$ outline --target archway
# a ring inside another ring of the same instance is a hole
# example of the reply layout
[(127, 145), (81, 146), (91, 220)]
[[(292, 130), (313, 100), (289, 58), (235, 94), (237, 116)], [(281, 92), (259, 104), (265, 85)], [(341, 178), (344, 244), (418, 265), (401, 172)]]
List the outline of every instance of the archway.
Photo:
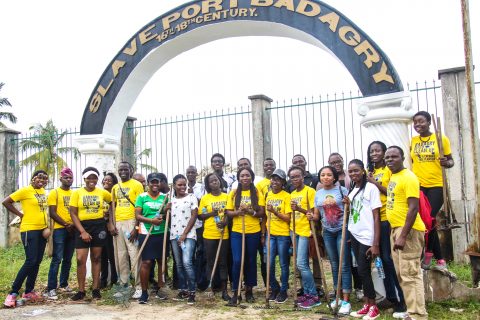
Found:
[(158, 17), (146, 25), (131, 37), (106, 68), (94, 89), (85, 109), (81, 125), (81, 135), (77, 140), (80, 150), (87, 155), (87, 161), (102, 169), (110, 169), (113, 163), (111, 159), (118, 148), (122, 128), (118, 124), (124, 122), (131, 107), (144, 86), (155, 72), (171, 59), (183, 52), (209, 42), (229, 37), (252, 36), (275, 36), (292, 38), (312, 44), (328, 52), (340, 62), (349, 72), (365, 98), (359, 108), (359, 113), (364, 116), (363, 123), (376, 135), (380, 132), (384, 137), (386, 132), (394, 132), (395, 142), (406, 148), (408, 144), (407, 122), (410, 108), (409, 95), (404, 93), (401, 81), (392, 64), (380, 48), (359, 28), (341, 13), (323, 2), (314, 0), (197, 0), (182, 5)]

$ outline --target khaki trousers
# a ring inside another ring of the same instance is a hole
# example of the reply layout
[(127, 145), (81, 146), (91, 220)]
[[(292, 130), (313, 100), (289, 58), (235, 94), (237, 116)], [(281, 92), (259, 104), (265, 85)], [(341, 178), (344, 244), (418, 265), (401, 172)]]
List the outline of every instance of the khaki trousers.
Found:
[(116, 227), (118, 231), (118, 235), (114, 239), (114, 249), (118, 252), (115, 258), (115, 262), (118, 269), (118, 273), (121, 283), (126, 284), (130, 283), (130, 266), (132, 266), (132, 274), (135, 275), (135, 287), (140, 289), (139, 263), (133, 266), (134, 261), (137, 256), (138, 250), (137, 246), (126, 238), (125, 233), (126, 232), (130, 233), (135, 226), (135, 219), (130, 219), (132, 220), (118, 221), (116, 223)]
[(391, 230), (391, 239), (392, 257), (395, 267), (397, 277), (404, 294), (405, 300), (409, 314), (416, 314), (423, 317), (427, 315), (425, 304), (424, 290), (423, 273), (421, 267), (421, 257), (424, 245), (424, 233), (413, 229), (408, 233), (405, 246), (403, 250), (393, 250), (395, 241), (400, 235), (402, 231), (402, 227), (398, 227)]

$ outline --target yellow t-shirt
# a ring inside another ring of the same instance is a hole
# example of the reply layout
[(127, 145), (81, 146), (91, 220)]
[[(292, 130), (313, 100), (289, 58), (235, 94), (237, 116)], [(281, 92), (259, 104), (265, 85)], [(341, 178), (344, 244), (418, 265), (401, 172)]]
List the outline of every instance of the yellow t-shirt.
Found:
[(41, 230), (47, 227), (47, 198), (44, 188), (36, 189), (29, 185), (18, 190), (11, 194), (10, 197), (13, 201), (21, 203), (22, 210), (24, 214), (20, 226), (20, 232), (37, 230)]
[[(206, 209), (206, 213), (210, 213), (214, 210), (218, 210), (219, 214), (218, 215), (223, 221), (225, 208), (226, 208), (228, 195), (225, 193), (215, 196), (210, 193), (208, 193), (201, 198), (199, 208), (199, 215), (203, 214), (204, 209)], [(211, 217), (204, 221), (204, 227), (203, 238), (208, 239), (220, 239), (221, 235), (220, 230), (216, 227), (215, 218)], [(224, 230), (223, 239), (229, 239), (229, 234), (228, 227), (225, 227)]]
[[(439, 151), (436, 136), (434, 133), (429, 137), (424, 137), (420, 139), (420, 136), (413, 137), (411, 143), (411, 157), (413, 161), (412, 170), (414, 174), (419, 178), (420, 186), (428, 188), (435, 187), (442, 187), (443, 185), (442, 171), (439, 159)], [(449, 139), (444, 134), (442, 137), (444, 155), (450, 155), (451, 151)]]
[[(291, 198), (289, 193), (283, 190), (276, 194), (275, 195), (272, 191), (268, 192), (266, 200), (266, 206), (271, 205), (281, 214), (291, 216), (292, 211), (291, 209), (290, 200)], [(278, 217), (274, 214), (266, 210), (267, 218), (267, 229), (268, 227), (270, 218), (271, 216), (270, 227), (270, 234), (277, 236), (290, 236), (289, 224)]]
[[(71, 189), (67, 190), (63, 190), (61, 187), (51, 191), (48, 196), (48, 206), (56, 206), (56, 212), (66, 223), (71, 224), (72, 220), (69, 211), (69, 202), (73, 191)], [(64, 226), (56, 222), (54, 224), (54, 229), (64, 228)], [(58, 195), (58, 201), (56, 200)]]
[(115, 217), (116, 221), (122, 221), (135, 219), (135, 209), (134, 205), (138, 196), (144, 192), (143, 185), (139, 182), (133, 179), (131, 179), (125, 182), (120, 182), (113, 187), (112, 192), (112, 198), (114, 198), (116, 202), (115, 213)]
[[(259, 218), (253, 216), (249, 214), (245, 214), (245, 233), (247, 234), (261, 232), (260, 222)], [(229, 193), (227, 203), (226, 210), (235, 210), (235, 194), (237, 190), (236, 188)], [(232, 231), (235, 232), (242, 233), (242, 220), (241, 216), (236, 216), (233, 218), (233, 222)], [(243, 191), (242, 189), (241, 196), (241, 204), (251, 205), (250, 190)], [(265, 199), (263, 194), (257, 188), (258, 205), (265, 207)]]
[(270, 189), (271, 180), (267, 178), (263, 178), (260, 182), (257, 183), (256, 188), (261, 191), (265, 196), (267, 193)]
[[(301, 208), (306, 210), (314, 208), (314, 200), (316, 192), (312, 187), (305, 186), (299, 193), (296, 189), (290, 194), (292, 201), (296, 201), (300, 206)], [(305, 237), (310, 237), (311, 233), (310, 223), (305, 214), (301, 213), (297, 211), (294, 216), (295, 216), (295, 230), (297, 235)], [(293, 219), (291, 219), (290, 228), (293, 232)], [(308, 204), (306, 203), (308, 198)]]
[[(373, 173), (374, 179), (378, 182), (380, 182), (383, 187), (387, 188), (391, 176), (391, 172), (390, 169), (386, 166), (382, 168), (374, 168), (374, 172)], [(385, 221), (387, 220), (386, 213), (386, 204), (387, 196), (384, 194), (380, 192), (380, 198), (382, 205), (381, 209), (380, 210), (380, 215), (381, 221)]]
[[(386, 214), (392, 228), (404, 227), (408, 210), (408, 198), (419, 198), (419, 192), (420, 192), (418, 179), (409, 169), (403, 169), (402, 171), (392, 174), (387, 189), (387, 193)], [(419, 231), (426, 231), (425, 226), (419, 214), (417, 213), (415, 221), (412, 228)]]
[(104, 217), (103, 202), (111, 202), (111, 194), (107, 191), (103, 189), (95, 188), (92, 192), (88, 192), (85, 188), (81, 188), (74, 191), (73, 192), (70, 199), (70, 207), (74, 207), (78, 208), (78, 216), (80, 221), (89, 220), (100, 219)]

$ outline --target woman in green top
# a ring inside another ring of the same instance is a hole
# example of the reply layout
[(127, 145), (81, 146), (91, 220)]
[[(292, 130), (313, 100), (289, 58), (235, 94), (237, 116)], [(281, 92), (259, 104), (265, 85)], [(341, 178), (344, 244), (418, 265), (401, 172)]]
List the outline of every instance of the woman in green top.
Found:
[[(146, 238), (150, 230), (150, 235), (141, 254), (142, 260), (140, 271), (140, 280), (142, 291), (141, 297), (139, 299), (139, 304), (145, 304), (148, 299), (148, 290), (149, 277), (152, 264), (152, 260), (156, 260), (158, 266), (162, 265), (161, 258), (162, 258), (163, 242), (165, 227), (165, 223), (163, 217), (166, 211), (166, 204), (168, 200), (167, 194), (161, 193), (160, 189), (162, 177), (159, 173), (150, 173), (147, 178), (148, 184), (148, 192), (141, 193), (137, 198), (135, 208), (136, 219), (140, 222), (139, 235), (139, 246), (141, 247)], [(161, 268), (157, 268), (159, 272), (158, 279), (162, 279)], [(167, 297), (160, 297), (164, 299)], [(151, 229), (153, 223), (153, 228)]]

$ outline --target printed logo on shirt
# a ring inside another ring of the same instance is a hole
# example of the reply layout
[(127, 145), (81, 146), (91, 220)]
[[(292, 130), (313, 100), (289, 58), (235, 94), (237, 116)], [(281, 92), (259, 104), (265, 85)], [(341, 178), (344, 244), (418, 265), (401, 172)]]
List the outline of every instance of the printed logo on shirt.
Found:
[[(278, 212), (281, 212), (283, 201), (283, 199), (269, 199), (267, 202), (267, 206), (270, 205)], [(271, 216), (272, 220), (282, 220), (276, 216), (277, 215), (273, 215)]]
[(70, 196), (63, 196), (63, 201), (64, 205), (68, 210), (69, 206)]
[[(116, 193), (117, 205), (119, 207), (130, 207), (131, 205), (130, 201), (127, 198), (129, 195), (130, 188), (126, 187), (121, 190), (118, 188)], [(123, 189), (123, 193), (122, 191)]]
[(99, 196), (95, 195), (85, 195), (82, 197), (83, 205), (86, 209), (86, 213), (98, 213), (98, 211), (101, 205), (100, 204), (100, 200)]
[(384, 174), (383, 172), (375, 175), (374, 176), (375, 181), (379, 182), (380, 181), (382, 180)]
[(419, 162), (429, 162), (436, 161), (435, 156), (435, 141), (427, 141), (423, 142), (416, 143), (413, 152), (416, 156), (417, 157)]
[[(297, 203), (299, 207), (303, 198), (303, 196), (297, 196), (299, 197), (291, 198), (291, 201)], [(303, 214), (297, 211), (295, 213), (295, 220), (297, 220), (301, 218)]]
[(219, 213), (223, 213), (225, 209), (227, 201), (215, 201), (217, 202), (212, 202), (210, 203), (213, 211), (214, 210), (219, 211)]
[(359, 222), (360, 220), (360, 212), (362, 211), (363, 207), (363, 195), (359, 197), (356, 197), (352, 202), (352, 206), (351, 210), (352, 210), (351, 218), (350, 220), (355, 224)]
[(395, 195), (393, 191), (394, 191), (395, 188), (397, 183), (394, 181), (390, 181), (387, 188), (387, 199), (386, 208), (390, 210), (394, 209), (393, 208)]

